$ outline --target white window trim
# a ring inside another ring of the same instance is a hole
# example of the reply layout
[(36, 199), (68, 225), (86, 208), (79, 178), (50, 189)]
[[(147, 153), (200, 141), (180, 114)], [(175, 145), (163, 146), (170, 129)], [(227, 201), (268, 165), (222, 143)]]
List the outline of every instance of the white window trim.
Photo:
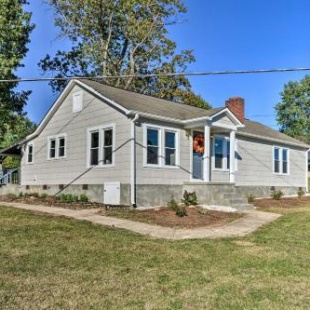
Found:
[[(164, 126), (149, 124), (143, 124), (143, 167), (159, 168), (174, 169), (179, 169), (180, 165), (180, 130), (176, 128)], [(158, 142), (159, 151), (158, 153), (159, 155), (158, 164), (147, 164), (147, 129), (154, 129), (159, 131)], [(175, 166), (165, 164), (165, 131), (175, 133)]]
[[(108, 124), (104, 125), (93, 127), (87, 129), (87, 142), (86, 167), (89, 168), (110, 168), (115, 166), (115, 147), (116, 137), (115, 124)], [(112, 129), (112, 163), (110, 164), (103, 164), (102, 160), (103, 150), (103, 132), (108, 129)], [(99, 131), (99, 164), (97, 165), (90, 165), (90, 151), (91, 141), (90, 137), (92, 132), (96, 132), (94, 131)]]
[[(77, 113), (82, 111), (83, 109), (83, 91), (77, 91), (73, 93), (72, 94), (72, 113)], [(79, 97), (80, 102), (80, 106), (79, 109), (75, 109), (74, 100), (75, 97)]]
[[(52, 136), (49, 136), (47, 139), (47, 158), (48, 160), (52, 160), (65, 159), (67, 156), (67, 134), (63, 133), (65, 134), (60, 134)], [(65, 143), (64, 156), (59, 156), (59, 141), (62, 137), (63, 138), (65, 139)], [(55, 157), (50, 157), (50, 146), (51, 140), (55, 140)]]
[[(231, 154), (228, 153), (227, 143), (229, 141), (230, 143), (230, 138), (226, 136), (222, 135), (219, 135), (215, 134), (212, 138), (212, 144), (213, 148), (212, 153), (212, 170), (217, 171), (222, 171), (229, 172), (230, 170), (227, 166), (228, 159), (227, 156)], [(225, 142), (224, 141), (223, 154), (223, 168), (216, 168), (215, 165), (215, 138), (220, 138), (224, 140)], [(235, 141), (235, 148), (234, 152), (235, 156), (235, 171), (238, 171), (238, 161), (237, 156), (236, 158), (238, 140), (236, 138)]]
[[(26, 163), (27, 165), (31, 165), (34, 164), (34, 143), (29, 143), (28, 145), (27, 143), (26, 150)], [(32, 146), (32, 160), (30, 163), (28, 160), (29, 150), (29, 146)]]
[[(272, 170), (274, 175), (281, 175), (286, 176), (290, 175), (290, 149), (289, 149), (285, 147), (276, 146), (274, 145), (272, 149)], [(275, 159), (274, 154), (275, 156), (275, 149), (279, 149), (279, 172), (275, 172), (275, 164), (274, 166)], [(283, 173), (283, 150), (286, 150), (287, 152), (287, 173)]]

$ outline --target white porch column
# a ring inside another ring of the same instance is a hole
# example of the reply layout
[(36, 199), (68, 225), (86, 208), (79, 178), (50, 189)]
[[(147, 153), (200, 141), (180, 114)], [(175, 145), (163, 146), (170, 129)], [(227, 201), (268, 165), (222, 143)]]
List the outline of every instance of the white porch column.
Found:
[(203, 179), (205, 182), (209, 182), (211, 181), (210, 172), (210, 153), (211, 155), (210, 146), (211, 146), (210, 141), (210, 124), (208, 123), (204, 128), (204, 146), (203, 165)]
[(230, 183), (235, 183), (235, 130), (232, 130), (230, 133), (230, 158)]

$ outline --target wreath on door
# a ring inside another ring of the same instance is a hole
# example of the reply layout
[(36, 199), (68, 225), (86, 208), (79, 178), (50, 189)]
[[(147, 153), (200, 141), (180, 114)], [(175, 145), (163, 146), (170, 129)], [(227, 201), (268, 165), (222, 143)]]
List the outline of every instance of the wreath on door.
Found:
[(194, 134), (193, 145), (193, 151), (197, 153), (203, 154), (204, 152), (204, 136), (201, 134), (196, 134), (195, 136)]

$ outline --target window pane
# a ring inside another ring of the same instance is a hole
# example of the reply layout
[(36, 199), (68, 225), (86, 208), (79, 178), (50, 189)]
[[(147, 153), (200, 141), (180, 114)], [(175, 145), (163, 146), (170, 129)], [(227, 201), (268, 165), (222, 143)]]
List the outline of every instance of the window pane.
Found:
[(280, 161), (279, 160), (279, 150), (280, 149), (276, 148), (274, 150), (274, 160)]
[(147, 145), (156, 146), (158, 146), (158, 130), (154, 129), (147, 129)]
[(166, 148), (165, 153), (165, 165), (175, 166), (175, 149), (170, 149)]
[(282, 166), (283, 170), (282, 172), (286, 174), (288, 173), (288, 163), (287, 162), (283, 162), (283, 168)]
[(173, 132), (167, 132), (166, 130), (165, 135), (165, 147), (171, 148), (175, 148), (175, 133)]
[(90, 152), (90, 165), (98, 165), (98, 161), (99, 155), (98, 157), (99, 153), (99, 149), (97, 148), (95, 149), (91, 149)]
[(91, 135), (91, 148), (94, 148), (99, 147), (99, 132), (92, 132)]
[(219, 168), (219, 169), (223, 168), (223, 139), (217, 138), (215, 138), (214, 149), (215, 147), (215, 168)]
[(64, 157), (65, 155), (65, 138), (59, 138), (59, 143), (58, 156), (60, 157)]
[(282, 151), (282, 160), (286, 162), (287, 162), (287, 151), (288, 150), (284, 149)]
[(228, 171), (230, 168), (230, 141), (228, 140), (226, 140), (227, 146), (227, 164), (226, 164)]
[(158, 162), (158, 147), (148, 146), (147, 149), (147, 164), (156, 164), (157, 166)]
[(104, 153), (103, 164), (112, 164), (112, 147), (105, 147), (104, 149)]
[(50, 150), (49, 154), (50, 158), (55, 158), (56, 154), (56, 141), (57, 140), (53, 139), (51, 140), (50, 141)]
[(275, 173), (279, 173), (280, 171), (279, 170), (280, 164), (279, 166), (279, 161), (275, 160), (274, 163), (274, 171)]
[(30, 145), (28, 147), (28, 163), (31, 163), (33, 159), (33, 147), (34, 146)]
[(105, 130), (104, 133), (104, 146), (112, 146), (112, 139), (113, 135), (112, 134), (112, 130)]

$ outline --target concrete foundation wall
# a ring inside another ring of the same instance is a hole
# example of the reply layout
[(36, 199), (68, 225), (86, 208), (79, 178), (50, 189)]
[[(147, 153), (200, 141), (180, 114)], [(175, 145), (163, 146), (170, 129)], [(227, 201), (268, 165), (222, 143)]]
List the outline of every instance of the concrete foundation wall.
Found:
[[(272, 187), (254, 186), (237, 186), (227, 183), (206, 183), (202, 182), (196, 183), (189, 182), (182, 185), (156, 185), (152, 184), (146, 185), (137, 185), (136, 191), (137, 203), (137, 207), (147, 207), (166, 206), (171, 199), (175, 199), (179, 203), (183, 197), (184, 191), (192, 192), (196, 192), (199, 204), (236, 206), (247, 203), (247, 197), (251, 195), (257, 198), (262, 197), (271, 197), (272, 191)], [(0, 187), (0, 196), (11, 193), (17, 195), (20, 193), (44, 193), (50, 195), (55, 195), (63, 193), (77, 195), (84, 193), (88, 197), (90, 201), (103, 203), (104, 197), (104, 186), (99, 184), (97, 185), (88, 185), (88, 189), (83, 189), (83, 185), (72, 185), (62, 191), (57, 185), (48, 185), (46, 189), (41, 186), (32, 185), (28, 187), (19, 185), (9, 185)], [(125, 205), (130, 205), (130, 184), (121, 184), (120, 204)], [(281, 190), (286, 195), (297, 195), (298, 187), (275, 187), (276, 190)]]

